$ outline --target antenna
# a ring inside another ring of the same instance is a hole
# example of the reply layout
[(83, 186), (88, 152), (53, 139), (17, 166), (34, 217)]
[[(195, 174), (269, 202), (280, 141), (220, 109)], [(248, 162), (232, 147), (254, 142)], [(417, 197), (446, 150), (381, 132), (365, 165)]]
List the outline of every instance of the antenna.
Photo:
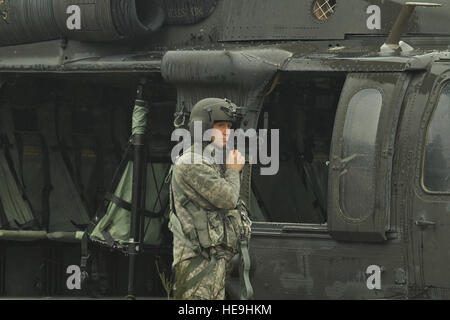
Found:
[[(434, 3), (418, 2), (406, 2), (403, 7), (393, 27), (392, 28), (388, 38), (385, 43), (381, 46), (380, 51), (387, 53), (392, 53), (399, 49), (399, 48), (403, 43), (401, 40), (402, 35), (406, 32), (407, 26), (410, 19), (416, 7), (420, 6), (423, 7), (441, 7), (441, 4)], [(406, 46), (410, 49), (412, 47)]]

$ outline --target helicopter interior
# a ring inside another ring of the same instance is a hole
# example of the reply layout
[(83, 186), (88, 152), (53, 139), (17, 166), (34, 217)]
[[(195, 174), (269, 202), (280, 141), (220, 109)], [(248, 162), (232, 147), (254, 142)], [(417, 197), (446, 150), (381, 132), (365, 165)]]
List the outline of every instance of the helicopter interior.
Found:
[[(4, 220), (1, 225), (3, 229), (44, 230), (51, 232), (67, 232), (84, 230), (102, 202), (121, 159), (127, 146), (131, 121), (131, 114), (135, 88), (122, 85), (97, 83), (94, 85), (88, 81), (69, 81), (47, 78), (36, 81), (35, 77), (24, 77), (4, 85), (0, 104), (2, 144), (7, 153), (9, 162), (3, 167), (23, 186), (24, 197), (12, 197), (16, 202), (25, 200), (35, 219), (27, 217), (8, 226)], [(155, 91), (155, 101), (150, 120), (151, 130), (148, 147), (148, 191), (152, 196), (149, 206), (155, 211), (166, 209), (167, 195), (162, 189), (164, 175), (171, 161), (166, 155), (170, 147), (167, 143), (170, 139), (170, 124), (175, 102), (162, 101), (163, 97), (172, 96), (163, 87)], [(159, 236), (154, 234), (151, 242), (159, 243)]]
[(252, 170), (252, 189), (253, 193), (251, 208), (258, 214), (254, 217), (254, 221), (271, 222), (317, 224), (327, 223), (327, 200), (328, 162), (335, 115), (341, 92), (345, 79), (345, 74), (337, 74), (303, 73), (301, 74), (283, 74), (276, 89), (266, 98), (258, 124), (259, 128), (279, 129), (280, 135), (280, 161), (279, 170), (276, 175), (261, 175), (257, 168)]
[[(3, 137), (11, 146), (12, 161), (15, 165), (14, 171), (24, 183), (31, 207), (40, 225), (45, 224), (52, 231), (70, 231), (82, 229), (93, 216), (101, 202), (126, 147), (130, 128), (134, 88), (113, 83), (91, 84), (80, 81), (63, 81), (52, 79), (31, 82), (34, 77), (21, 79), (17, 85), (7, 85), (8, 90), (4, 90), (1, 106), (13, 123)], [(284, 73), (281, 77), (276, 87), (266, 98), (259, 119), (258, 128), (280, 129), (280, 162), (278, 174), (261, 176), (258, 163), (252, 169), (252, 194), (250, 205), (254, 221), (263, 222), (309, 223), (320, 224), (326, 222), (328, 165), (330, 146), (336, 110), (346, 74), (296, 73)], [(149, 160), (149, 189), (155, 188), (151, 209), (161, 210), (166, 200), (161, 198), (162, 182), (170, 162), (170, 139), (176, 95), (175, 88), (163, 84), (151, 93), (155, 106), (150, 113)], [(50, 215), (54, 210), (67, 212), (65, 218)], [(28, 88), (26, 95), (17, 88)], [(68, 198), (77, 205), (69, 205)], [(52, 187), (49, 193), (49, 178)], [(49, 217), (44, 212), (51, 212)]]

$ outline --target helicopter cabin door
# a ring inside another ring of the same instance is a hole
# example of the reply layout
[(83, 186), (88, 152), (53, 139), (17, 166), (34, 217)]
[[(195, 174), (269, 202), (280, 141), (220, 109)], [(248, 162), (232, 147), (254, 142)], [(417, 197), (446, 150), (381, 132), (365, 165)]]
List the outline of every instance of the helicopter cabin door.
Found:
[(428, 297), (450, 299), (450, 143), (450, 66), (447, 59), (446, 62), (437, 62), (433, 64), (429, 73), (417, 84), (414, 96), (406, 106), (402, 124), (399, 144), (403, 145), (395, 165), (397, 171), (401, 172), (399, 179), (400, 188), (398, 210), (405, 215), (405, 229), (410, 231), (411, 239), (408, 243), (409, 261), (410, 268), (409, 273), (410, 282)]
[(340, 99), (335, 120), (330, 154), (328, 196), (328, 228), (333, 239), (340, 241), (375, 242), (381, 242), (387, 239), (387, 232), (391, 230), (390, 211), (391, 177), (395, 137), (403, 99), (408, 86), (410, 77), (408, 73), (402, 72), (353, 73), (348, 74)]

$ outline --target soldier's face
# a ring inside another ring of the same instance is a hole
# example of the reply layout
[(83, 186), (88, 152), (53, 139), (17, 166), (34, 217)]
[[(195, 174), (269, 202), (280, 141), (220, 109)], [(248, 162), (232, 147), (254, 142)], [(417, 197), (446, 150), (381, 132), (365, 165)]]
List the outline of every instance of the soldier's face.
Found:
[(213, 126), (212, 141), (217, 145), (221, 147), (225, 147), (229, 138), (231, 131), (232, 126), (232, 122), (222, 121), (220, 122), (216, 122)]

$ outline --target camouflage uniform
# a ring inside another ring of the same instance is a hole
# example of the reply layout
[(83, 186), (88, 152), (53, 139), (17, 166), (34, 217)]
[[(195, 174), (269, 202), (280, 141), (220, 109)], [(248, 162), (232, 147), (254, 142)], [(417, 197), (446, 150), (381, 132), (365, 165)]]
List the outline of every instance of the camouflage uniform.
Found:
[[(180, 221), (183, 233), (187, 237), (183, 239), (174, 234), (173, 264), (178, 274), (191, 263), (195, 263), (195, 269), (190, 271), (186, 280), (192, 279), (204, 270), (206, 270), (196, 283), (183, 293), (182, 298), (187, 299), (225, 299), (225, 280), (231, 258), (238, 253), (240, 240), (244, 231), (241, 216), (241, 211), (236, 209), (239, 201), (240, 185), (240, 176), (237, 170), (217, 164), (212, 157), (197, 154), (192, 147), (176, 161), (173, 169), (172, 182), (172, 187), (176, 216)], [(198, 250), (193, 250), (192, 245), (187, 246), (185, 242), (189, 242), (202, 251), (203, 257)], [(205, 221), (199, 221), (198, 215), (205, 217)], [(216, 259), (215, 264), (210, 265), (210, 259)], [(177, 278), (177, 286), (181, 279)], [(208, 265), (213, 268), (207, 270)]]

